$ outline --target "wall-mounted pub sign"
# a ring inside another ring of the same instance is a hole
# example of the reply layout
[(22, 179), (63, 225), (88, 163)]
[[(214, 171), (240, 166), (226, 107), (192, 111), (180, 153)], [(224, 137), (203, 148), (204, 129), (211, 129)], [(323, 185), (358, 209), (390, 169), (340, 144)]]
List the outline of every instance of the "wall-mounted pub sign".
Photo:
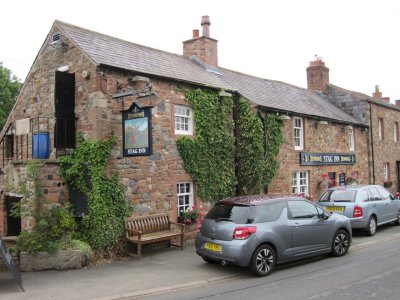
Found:
[(151, 107), (149, 106), (141, 108), (134, 102), (129, 109), (122, 111), (123, 143), (123, 157), (134, 156), (147, 156), (152, 154), (152, 144)]
[(351, 165), (356, 163), (356, 158), (355, 154), (328, 153), (311, 153), (302, 152), (300, 155), (300, 165), (308, 166), (327, 165)]

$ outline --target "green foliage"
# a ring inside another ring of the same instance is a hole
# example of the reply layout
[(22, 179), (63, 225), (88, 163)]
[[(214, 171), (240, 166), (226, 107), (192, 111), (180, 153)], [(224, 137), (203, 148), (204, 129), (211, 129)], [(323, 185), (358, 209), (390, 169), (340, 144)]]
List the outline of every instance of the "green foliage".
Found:
[(236, 154), (238, 183), (237, 190), (237, 195), (242, 195), (258, 193), (264, 181), (265, 168), (264, 149), (264, 140), (263, 125), (259, 117), (254, 111), (250, 104), (247, 100), (240, 98), (237, 104), (236, 123), (237, 131), (237, 145)]
[(195, 123), (195, 137), (181, 136), (177, 141), (177, 146), (183, 160), (186, 171), (191, 175), (197, 186), (197, 193), (203, 200), (213, 202), (217, 200), (235, 195), (258, 193), (261, 187), (267, 187), (276, 173), (280, 163), (275, 159), (284, 138), (281, 131), (282, 123), (276, 117), (275, 113), (258, 112), (252, 108), (249, 102), (243, 98), (235, 98), (235, 100), (219, 97), (218, 91), (197, 89), (185, 91), (186, 100), (193, 106)]
[(8, 116), (12, 109), (16, 99), (22, 86), (22, 84), (16, 77), (12, 75), (11, 71), (4, 67), (0, 61), (0, 132), (6, 121)]
[(231, 99), (222, 99), (218, 95), (218, 91), (195, 89), (186, 92), (186, 98), (188, 102), (192, 104), (194, 112), (194, 118), (196, 126), (196, 137), (192, 138), (184, 136), (177, 139), (177, 146), (183, 159), (186, 171), (192, 176), (197, 185), (197, 193), (203, 200), (213, 202), (219, 199), (228, 197), (234, 195), (236, 183), (235, 168), (235, 141), (233, 135), (233, 121), (231, 115), (232, 113), (233, 103)]
[(34, 229), (30, 232), (24, 231), (18, 236), (16, 245), (18, 251), (26, 251), (32, 253), (43, 251), (52, 252), (61, 249), (68, 248), (72, 240), (71, 236), (76, 228), (76, 224), (71, 212), (69, 206), (54, 205), (42, 212)]
[(265, 163), (266, 163), (264, 172), (263, 181), (263, 186), (267, 188), (271, 182), (276, 173), (279, 168), (279, 161), (277, 160), (277, 156), (279, 152), (280, 147), (284, 141), (284, 138), (282, 132), (282, 121), (278, 119), (278, 115), (274, 113), (261, 113), (265, 122)]
[(86, 194), (88, 198), (88, 202), (89, 214), (83, 218), (80, 228), (81, 235), (90, 245), (95, 251), (104, 252), (111, 250), (120, 240), (124, 233), (124, 218), (129, 215), (129, 207), (124, 197), (125, 187), (120, 183), (118, 174), (108, 177), (104, 172), (112, 148), (115, 142), (114, 138), (104, 141), (92, 141), (86, 140), (79, 134), (78, 141), (80, 145), (71, 155), (60, 158), (61, 168), (61, 174), (70, 185), (77, 190)]

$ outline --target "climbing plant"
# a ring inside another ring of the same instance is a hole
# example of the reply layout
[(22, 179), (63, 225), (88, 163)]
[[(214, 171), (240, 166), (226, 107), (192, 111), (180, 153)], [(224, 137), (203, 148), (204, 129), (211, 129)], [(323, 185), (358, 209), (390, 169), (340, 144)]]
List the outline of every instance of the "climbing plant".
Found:
[(238, 182), (236, 195), (245, 195), (259, 192), (264, 182), (263, 177), (265, 172), (264, 147), (263, 125), (260, 118), (247, 100), (241, 98), (236, 100), (235, 114), (236, 124), (236, 155), (237, 177)]
[(218, 91), (196, 89), (186, 91), (186, 100), (193, 105), (196, 135), (194, 138), (184, 136), (177, 139), (177, 146), (183, 159), (185, 168), (197, 184), (197, 190), (198, 194), (203, 200), (213, 202), (219, 199), (234, 195), (237, 182), (235, 174), (235, 140), (233, 134), (233, 128), (234, 124), (232, 118), (233, 100), (228, 98), (222, 98), (218, 95)]
[(281, 131), (282, 123), (276, 117), (274, 113), (263, 112), (255, 110), (246, 99), (236, 96), (232, 98), (220, 97), (217, 91), (205, 89), (185, 90), (186, 100), (193, 105), (196, 137), (180, 137), (177, 141), (178, 149), (183, 159), (185, 168), (197, 184), (199, 197), (210, 202), (234, 195), (243, 195), (258, 192), (261, 187), (267, 187), (275, 175), (279, 165), (276, 157), (283, 140), (283, 136)]
[(80, 134), (78, 138), (79, 146), (71, 155), (60, 158), (61, 168), (61, 174), (70, 185), (75, 189), (87, 195), (89, 215), (83, 217), (80, 228), (81, 235), (90, 245), (95, 251), (106, 253), (116, 246), (122, 237), (124, 232), (124, 225), (123, 220), (129, 213), (128, 205), (124, 197), (124, 187), (120, 182), (118, 172), (110, 177), (105, 174), (105, 168), (112, 148), (115, 142), (114, 137), (107, 140), (90, 141), (84, 139)]
[(278, 119), (278, 115), (276, 113), (268, 112), (258, 112), (264, 122), (264, 136), (265, 150), (264, 154), (265, 166), (262, 185), (267, 188), (276, 174), (276, 173), (279, 168), (279, 161), (277, 160), (277, 156), (279, 152), (280, 147), (284, 141), (282, 130), (282, 121)]

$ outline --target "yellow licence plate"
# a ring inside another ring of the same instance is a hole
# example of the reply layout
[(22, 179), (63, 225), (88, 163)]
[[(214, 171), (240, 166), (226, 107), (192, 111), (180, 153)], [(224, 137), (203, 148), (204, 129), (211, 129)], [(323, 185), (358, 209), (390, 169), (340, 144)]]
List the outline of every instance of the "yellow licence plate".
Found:
[(210, 251), (221, 253), (222, 251), (222, 245), (212, 243), (208, 242), (206, 242), (204, 248)]
[(326, 209), (331, 212), (342, 213), (344, 212), (344, 207), (342, 206), (326, 206)]

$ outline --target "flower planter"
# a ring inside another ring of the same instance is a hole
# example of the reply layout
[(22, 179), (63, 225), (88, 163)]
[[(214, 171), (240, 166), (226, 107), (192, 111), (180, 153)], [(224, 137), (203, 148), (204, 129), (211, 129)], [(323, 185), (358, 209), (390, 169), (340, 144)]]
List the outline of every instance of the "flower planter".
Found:
[(26, 252), (20, 252), (20, 271), (29, 271), (52, 270), (78, 269), (87, 265), (89, 259), (88, 256), (79, 250), (59, 250), (53, 253), (44, 252), (40, 252), (33, 254)]

